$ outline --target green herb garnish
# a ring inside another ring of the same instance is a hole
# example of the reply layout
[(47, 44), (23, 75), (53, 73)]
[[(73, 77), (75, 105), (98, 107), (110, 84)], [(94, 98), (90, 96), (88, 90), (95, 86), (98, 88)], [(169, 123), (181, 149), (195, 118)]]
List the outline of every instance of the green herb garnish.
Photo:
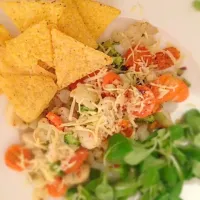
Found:
[(64, 137), (64, 142), (67, 144), (74, 145), (78, 145), (76, 146), (80, 145), (80, 143), (78, 139), (73, 135), (73, 132), (69, 132), (65, 134)]

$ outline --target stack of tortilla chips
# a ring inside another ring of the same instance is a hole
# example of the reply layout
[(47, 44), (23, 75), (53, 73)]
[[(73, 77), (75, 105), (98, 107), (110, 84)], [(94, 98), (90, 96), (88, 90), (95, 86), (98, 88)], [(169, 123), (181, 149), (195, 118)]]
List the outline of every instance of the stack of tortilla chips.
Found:
[(16, 113), (24, 122), (29, 123), (35, 120), (43, 111), (47, 107), (57, 91), (68, 86), (70, 84), (92, 72), (97, 70), (104, 66), (112, 64), (112, 59), (108, 56), (96, 50), (97, 46), (96, 41), (110, 23), (119, 15), (120, 11), (114, 8), (100, 4), (90, 0), (64, 0), (61, 2), (35, 2), (31, 1), (9, 2), (1, 2), (0, 7), (12, 20), (17, 27), (22, 33), (13, 39), (4, 27), (0, 25), (0, 88), (7, 97), (13, 106)]

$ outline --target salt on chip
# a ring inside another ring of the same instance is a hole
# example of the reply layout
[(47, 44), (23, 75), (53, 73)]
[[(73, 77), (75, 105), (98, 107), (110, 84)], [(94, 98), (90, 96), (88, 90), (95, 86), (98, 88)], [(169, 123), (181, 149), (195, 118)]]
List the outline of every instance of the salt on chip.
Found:
[(65, 8), (65, 5), (59, 2), (46, 2), (24, 1), (3, 1), (5, 2), (0, 2), (0, 8), (2, 8), (6, 14), (10, 17), (19, 30), (23, 32), (24, 31), (31, 26), (38, 23), (43, 20), (45, 20), (50, 24), (52, 24), (57, 25), (58, 21), (62, 14)]
[(120, 10), (117, 9), (100, 3), (92, 0), (75, 0), (78, 10), (90, 32), (92, 33), (95, 39), (98, 39), (100, 36), (105, 30), (110, 23), (120, 14)]
[(56, 71), (57, 81), (57, 83), (60, 89), (64, 88), (65, 87), (79, 79), (103, 67), (112, 63), (113, 62), (112, 58), (101, 52), (87, 46), (66, 35), (63, 33), (55, 29), (54, 28), (51, 32), (52, 36), (52, 41), (54, 52), (54, 63)]
[(95, 40), (92, 35), (92, 32), (90, 32), (84, 23), (82, 18), (81, 17), (73, 0), (64, 0), (65, 3), (66, 1), (66, 10), (61, 17), (59, 21), (58, 26), (59, 30), (81, 42), (88, 46), (95, 48), (97, 48), (97, 44)]
[(7, 65), (11, 68), (13, 68), (13, 71), (20, 71), (29, 72), (31, 75), (35, 69), (35, 66), (37, 66), (39, 61), (40, 60), (47, 64), (49, 67), (53, 67), (53, 55), (50, 30), (47, 25), (47, 22), (43, 21), (38, 24), (34, 25), (18, 36), (6, 42), (5, 53), (5, 58), (4, 58)]
[(8, 98), (10, 102), (14, 107), (14, 109), (17, 115), (24, 121), (28, 123), (29, 123), (35, 120), (42, 113), (45, 108), (47, 108), (50, 102), (54, 96), (57, 90), (57, 87), (53, 80), (49, 77), (41, 76), (34, 75), (36, 76), (20, 75), (4, 75), (0, 77), (0, 86), (2, 89), (4, 93)]
[(4, 45), (5, 41), (11, 39), (11, 36), (7, 29), (2, 25), (0, 25), (0, 45)]

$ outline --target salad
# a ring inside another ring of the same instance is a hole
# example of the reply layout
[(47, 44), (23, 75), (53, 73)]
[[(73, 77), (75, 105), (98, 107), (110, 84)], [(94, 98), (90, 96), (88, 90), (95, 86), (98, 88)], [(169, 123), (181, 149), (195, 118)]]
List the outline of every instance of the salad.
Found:
[[(7, 150), (5, 154), (5, 162), (7, 166), (14, 170), (25, 173), (34, 187), (33, 200), (43, 200), (49, 196), (56, 197), (64, 197), (70, 200), (96, 199), (101, 200), (121, 200), (139, 194), (141, 200), (178, 200), (184, 180), (200, 176), (199, 129), (200, 113), (196, 110), (192, 110), (186, 113), (178, 124), (174, 124), (168, 112), (164, 110), (163, 105), (168, 102), (179, 103), (187, 99), (189, 95), (189, 82), (182, 77), (187, 68), (181, 65), (181, 52), (174, 46), (166, 46), (162, 48), (156, 36), (158, 30), (147, 22), (136, 22), (122, 32), (114, 32), (111, 39), (100, 44), (98, 50), (105, 53), (113, 58), (113, 63), (107, 68), (103, 67), (96, 71), (71, 84), (57, 93), (49, 106), (36, 121), (26, 125), (12, 113), (12, 119), (20, 130), (21, 143), (12, 145)], [(120, 47), (124, 53), (116, 50)]]

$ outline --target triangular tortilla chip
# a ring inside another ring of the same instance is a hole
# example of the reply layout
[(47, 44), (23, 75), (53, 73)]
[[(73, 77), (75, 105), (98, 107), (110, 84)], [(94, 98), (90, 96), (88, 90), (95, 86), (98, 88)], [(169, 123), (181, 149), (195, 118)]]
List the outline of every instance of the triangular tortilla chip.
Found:
[(0, 2), (0, 8), (2, 8), (7, 15), (11, 18), (14, 23), (19, 29), (19, 30), (23, 32), (24, 31), (31, 26), (38, 23), (43, 20), (45, 20), (50, 24), (55, 24), (55, 26), (58, 22), (58, 20), (61, 16), (66, 5), (59, 2), (49, 2), (45, 3), (45, 2), (25, 1), (12, 1), (14, 2), (8, 1), (3, 1), (5, 2)]
[(53, 80), (49, 77), (42, 76), (10, 75), (3, 75), (0, 79), (0, 86), (2, 89), (4, 93), (8, 98), (13, 106), (16, 113), (22, 120), (28, 123), (33, 121), (34, 120), (42, 113), (44, 109), (48, 107), (49, 103), (54, 96), (57, 90), (57, 87)]
[(88, 47), (72, 38), (55, 29), (53, 29), (51, 33), (52, 33), (52, 41), (54, 52), (54, 63), (56, 71), (57, 81), (57, 83), (60, 89), (65, 87), (79, 79), (94, 71), (112, 63), (112, 58), (101, 52), (93, 49), (93, 48)]
[(97, 44), (95, 40), (92, 35), (92, 32), (90, 33), (83, 21), (83, 20), (81, 17), (73, 0), (65, 0), (66, 4), (66, 13), (65, 11), (59, 21), (58, 26), (59, 30), (81, 42), (88, 46), (95, 48), (97, 48)]
[(4, 45), (5, 41), (11, 39), (11, 36), (7, 29), (2, 25), (0, 25), (0, 45)]
[(50, 30), (48, 28), (47, 23), (44, 21), (29, 28), (24, 32), (15, 38), (12, 39), (6, 42), (5, 57), (4, 59), (6, 63), (9, 67), (13, 68), (13, 71), (21, 71), (28, 72), (32, 74), (34, 70), (33, 68), (38, 65), (39, 60), (43, 61), (45, 64), (46, 62), (49, 67), (53, 67), (53, 56), (51, 38)]
[(38, 2), (30, 1), (8, 2), (0, 2), (0, 8), (2, 8), (8, 16), (12, 19), (14, 23), (22, 32), (31, 26), (38, 23), (43, 20), (47, 21), (49, 26), (55, 28), (58, 26), (60, 30), (89, 46), (94, 47), (92, 48), (97, 48), (97, 44), (95, 40), (87, 28), (82, 19), (73, 0), (65, 0), (65, 3), (61, 2)]
[(120, 14), (120, 10), (117, 9), (109, 6), (104, 5), (98, 2), (90, 0), (75, 0), (78, 10), (83, 19), (84, 22), (88, 28), (90, 32), (91, 32), (95, 39), (98, 39), (100, 36), (105, 30), (110, 23)]

